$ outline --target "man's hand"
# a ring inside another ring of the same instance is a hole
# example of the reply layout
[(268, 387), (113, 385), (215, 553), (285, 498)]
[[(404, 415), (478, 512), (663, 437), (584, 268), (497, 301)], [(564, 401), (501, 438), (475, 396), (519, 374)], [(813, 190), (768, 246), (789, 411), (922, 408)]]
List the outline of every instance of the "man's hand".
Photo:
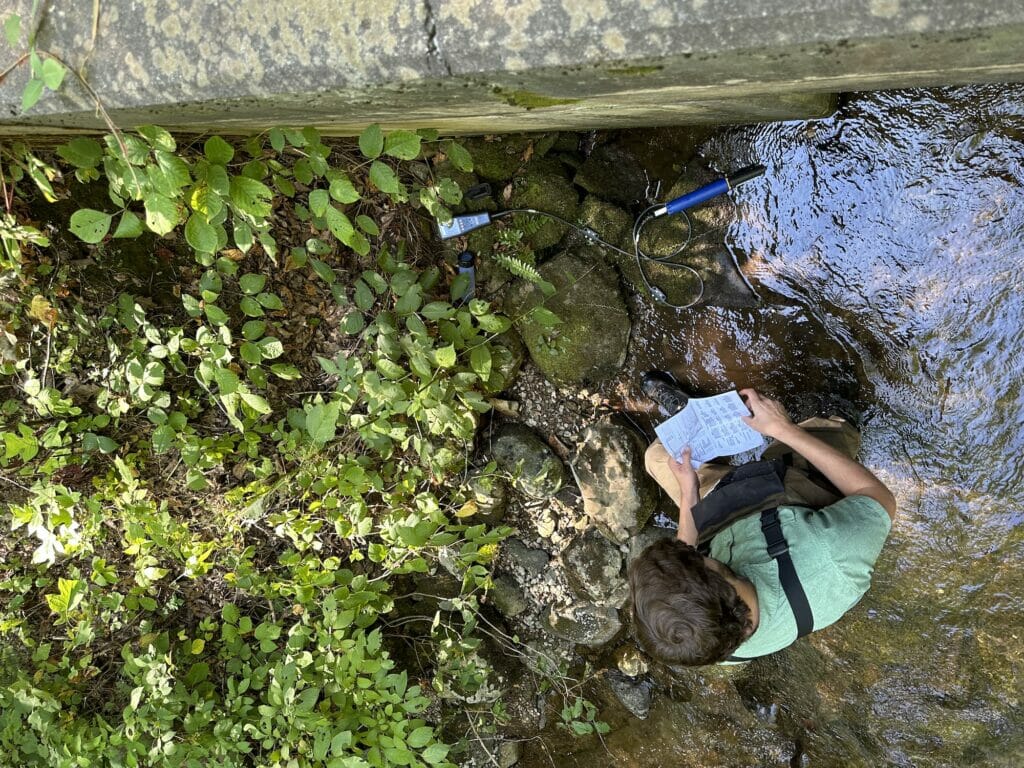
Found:
[(669, 456), (669, 467), (677, 481), (684, 499), (688, 498), (696, 494), (699, 484), (697, 474), (693, 468), (691, 458), (692, 452), (690, 447), (686, 446), (681, 453), (680, 461), (676, 461), (674, 457)]
[(738, 391), (740, 395), (744, 397), (753, 416), (741, 416), (742, 420), (749, 426), (761, 434), (772, 438), (779, 439), (793, 426), (792, 420), (781, 403), (773, 399), (760, 395), (755, 389), (749, 388)]

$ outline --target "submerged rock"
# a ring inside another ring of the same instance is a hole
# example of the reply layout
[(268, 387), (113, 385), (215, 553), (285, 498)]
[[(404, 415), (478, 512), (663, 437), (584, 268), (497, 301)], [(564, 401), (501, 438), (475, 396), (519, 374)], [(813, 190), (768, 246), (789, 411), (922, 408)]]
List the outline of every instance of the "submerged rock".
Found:
[(612, 607), (603, 607), (588, 603), (579, 603), (566, 608), (556, 608), (552, 606), (549, 610), (545, 627), (555, 636), (572, 643), (592, 647), (598, 647), (614, 639), (622, 627), (617, 610)]
[(629, 677), (615, 670), (610, 670), (605, 673), (605, 680), (616, 697), (631, 714), (642, 720), (647, 718), (650, 712), (651, 703), (654, 686), (653, 682), (647, 679)]
[(520, 424), (508, 424), (501, 428), (494, 439), (492, 449), (494, 459), (502, 470), (512, 475), (513, 486), (522, 493), (535, 498), (548, 498), (560, 490), (566, 479), (566, 471), (561, 461), (544, 441), (530, 429)]
[[(509, 208), (531, 208), (557, 215), (569, 221), (574, 220), (578, 204), (578, 192), (565, 175), (559, 162), (553, 158), (533, 159), (512, 182), (512, 192), (509, 201)], [(513, 217), (513, 225), (524, 232), (524, 241), (537, 251), (554, 246), (563, 238), (569, 229), (567, 225), (533, 214), (521, 214)]]
[[(517, 327), (534, 363), (553, 382), (564, 385), (600, 381), (616, 374), (624, 362), (630, 335), (631, 323), (615, 272), (589, 249), (562, 252), (540, 267), (543, 278), (555, 286), (556, 292), (546, 299), (540, 287), (520, 281), (509, 291), (505, 303), (506, 313), (518, 319)], [(548, 312), (531, 312), (542, 304)], [(549, 313), (555, 314), (559, 321), (553, 325)]]
[(645, 199), (648, 191), (648, 180), (647, 175), (631, 151), (619, 145), (610, 144), (597, 147), (590, 155), (579, 169), (574, 178), (574, 183), (587, 191), (600, 197), (626, 206), (630, 206)]
[(578, 537), (567, 547), (562, 556), (566, 577), (571, 587), (583, 598), (593, 600), (596, 604), (621, 607), (630, 594), (623, 570), (623, 558), (617, 547), (611, 543), (595, 529), (590, 529)]
[[(634, 220), (626, 211), (611, 203), (602, 200), (589, 194), (583, 201), (578, 210), (577, 220), (580, 224), (591, 228), (605, 241), (626, 250), (631, 248), (630, 240)], [(625, 257), (609, 249), (602, 248), (601, 252), (615, 263)]]
[(644, 455), (646, 448), (642, 439), (630, 428), (605, 420), (588, 427), (571, 462), (571, 466), (583, 497), (584, 509), (589, 518), (605, 536), (614, 541), (623, 542), (638, 533), (651, 516), (658, 498), (654, 482), (644, 470)]

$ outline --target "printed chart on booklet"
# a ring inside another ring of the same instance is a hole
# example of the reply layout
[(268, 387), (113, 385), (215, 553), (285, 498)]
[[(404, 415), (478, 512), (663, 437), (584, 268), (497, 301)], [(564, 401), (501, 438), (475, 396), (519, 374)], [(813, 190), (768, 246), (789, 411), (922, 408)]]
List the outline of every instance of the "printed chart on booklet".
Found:
[(655, 431), (671, 456), (678, 458), (685, 447), (690, 446), (692, 450), (691, 460), (694, 468), (718, 456), (730, 456), (763, 446), (763, 437), (739, 418), (750, 413), (736, 391), (731, 391), (716, 396), (704, 398), (691, 398), (684, 409), (656, 427)]

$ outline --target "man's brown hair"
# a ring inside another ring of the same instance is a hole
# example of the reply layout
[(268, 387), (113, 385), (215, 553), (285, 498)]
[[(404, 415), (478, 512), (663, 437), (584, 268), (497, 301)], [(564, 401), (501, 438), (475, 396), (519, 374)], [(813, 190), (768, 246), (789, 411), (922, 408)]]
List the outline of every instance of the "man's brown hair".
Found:
[(660, 541), (650, 546), (634, 561), (629, 570), (629, 581), (633, 599), (633, 619), (635, 632), (640, 643), (648, 653), (665, 663), (695, 666), (715, 663), (726, 659), (746, 638), (752, 626), (750, 610), (731, 584), (719, 573), (709, 568), (695, 548), (677, 539)]

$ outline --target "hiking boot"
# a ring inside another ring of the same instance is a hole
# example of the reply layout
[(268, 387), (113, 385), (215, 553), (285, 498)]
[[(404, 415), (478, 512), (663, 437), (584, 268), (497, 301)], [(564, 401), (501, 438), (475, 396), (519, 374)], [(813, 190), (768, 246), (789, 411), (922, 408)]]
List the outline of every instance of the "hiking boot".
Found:
[(690, 397), (679, 385), (670, 373), (658, 370), (646, 372), (643, 377), (640, 385), (642, 392), (659, 406), (659, 411), (667, 418), (672, 416), (684, 409)]

